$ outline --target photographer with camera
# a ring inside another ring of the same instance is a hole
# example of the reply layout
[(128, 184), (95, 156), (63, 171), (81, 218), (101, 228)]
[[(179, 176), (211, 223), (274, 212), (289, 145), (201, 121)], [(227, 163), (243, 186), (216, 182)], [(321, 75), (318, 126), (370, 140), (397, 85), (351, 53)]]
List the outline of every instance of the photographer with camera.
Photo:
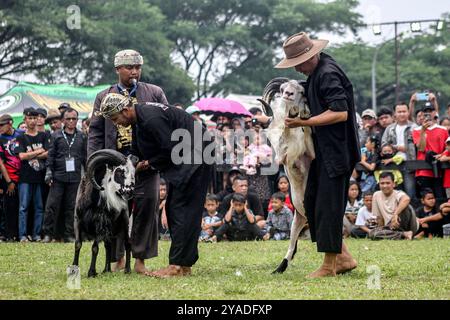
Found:
[(412, 95), (410, 99), (409, 105), (410, 115), (410, 121), (415, 121), (411, 118), (415, 113), (415, 107), (417, 102), (422, 103), (430, 103), (435, 111), (436, 111), (436, 115), (439, 116), (439, 108), (436, 96), (432, 92), (426, 91), (422, 92), (417, 92), (413, 94)]
[(435, 170), (424, 170), (422, 169), (416, 170), (416, 177), (418, 189), (416, 192), (418, 197), (425, 188), (431, 188), (438, 199), (442, 199), (445, 198), (442, 186), (442, 179), (437, 168), (437, 162), (436, 155), (440, 154), (444, 151), (447, 139), (449, 135), (447, 129), (437, 124), (437, 112), (434, 106), (429, 102), (427, 102), (422, 109), (425, 118), (423, 125), (413, 130), (413, 139), (418, 150), (416, 160), (425, 160), (433, 166)]

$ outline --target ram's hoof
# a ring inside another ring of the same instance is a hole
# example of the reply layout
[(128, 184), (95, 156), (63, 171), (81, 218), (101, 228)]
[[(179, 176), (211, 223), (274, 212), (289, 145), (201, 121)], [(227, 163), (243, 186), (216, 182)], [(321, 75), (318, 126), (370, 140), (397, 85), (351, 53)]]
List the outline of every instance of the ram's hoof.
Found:
[(94, 270), (89, 270), (88, 275), (89, 278), (92, 278), (97, 276), (97, 272)]

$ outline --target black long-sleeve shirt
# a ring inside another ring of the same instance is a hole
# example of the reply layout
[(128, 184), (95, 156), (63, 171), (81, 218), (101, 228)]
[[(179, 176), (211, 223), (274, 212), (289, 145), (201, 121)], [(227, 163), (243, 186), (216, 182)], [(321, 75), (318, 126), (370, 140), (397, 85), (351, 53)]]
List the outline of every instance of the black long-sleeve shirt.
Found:
[[(47, 164), (52, 173), (53, 179), (60, 182), (71, 183), (76, 183), (81, 181), (81, 168), (86, 166), (87, 150), (87, 137), (80, 131), (76, 129), (76, 135), (68, 135), (66, 132), (67, 142), (60, 129), (51, 135), (50, 146), (48, 156)], [(66, 160), (69, 156), (74, 158), (75, 162), (75, 172), (66, 172)], [(72, 145), (69, 152), (69, 145), (74, 137), (75, 139)]]
[[(136, 105), (136, 109), (137, 123), (133, 126), (132, 153), (140, 158), (140, 160), (148, 160), (151, 167), (159, 171), (164, 172), (164, 177), (170, 181), (174, 186), (179, 187), (187, 184), (190, 178), (201, 165), (204, 161), (203, 155), (203, 151), (206, 145), (212, 142), (206, 131), (206, 127), (199, 122), (194, 120), (191, 116), (183, 110), (163, 104), (147, 103)], [(206, 141), (202, 141), (205, 134), (207, 136)], [(184, 134), (188, 135), (182, 137), (177, 134)], [(176, 163), (182, 158), (184, 162)]]

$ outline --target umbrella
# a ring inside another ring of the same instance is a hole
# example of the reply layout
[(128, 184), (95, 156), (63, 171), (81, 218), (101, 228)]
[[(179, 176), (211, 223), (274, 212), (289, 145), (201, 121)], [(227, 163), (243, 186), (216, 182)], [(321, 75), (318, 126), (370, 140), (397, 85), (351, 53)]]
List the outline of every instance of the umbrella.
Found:
[(220, 116), (225, 116), (231, 118), (239, 116), (252, 116), (252, 114), (240, 103), (236, 101), (228, 99), (220, 98), (204, 98), (193, 104), (196, 106), (204, 113), (208, 115), (214, 115), (215, 117)]

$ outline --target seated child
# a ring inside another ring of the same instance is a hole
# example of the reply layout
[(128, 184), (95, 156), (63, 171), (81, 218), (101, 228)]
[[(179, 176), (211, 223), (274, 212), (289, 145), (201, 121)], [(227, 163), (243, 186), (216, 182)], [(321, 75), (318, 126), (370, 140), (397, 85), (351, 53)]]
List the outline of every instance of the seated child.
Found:
[(373, 172), (374, 172), (376, 166), (378, 145), (379, 145), (379, 140), (376, 135), (368, 136), (365, 146), (361, 151), (361, 159), (360, 163), (365, 169), (361, 174), (360, 179), (360, 183), (361, 191), (364, 192), (371, 191), (375, 191), (376, 183)]
[(435, 207), (436, 203), (436, 199), (432, 189), (426, 187), (421, 194), (421, 201), (424, 206), (416, 210), (416, 215), (420, 226), (418, 231), (414, 238), (419, 239), (425, 237), (431, 238), (434, 236), (443, 237), (443, 232), (442, 228), (443, 224), (443, 217), (441, 213), (438, 213)]
[(372, 201), (373, 193), (369, 191), (369, 192), (364, 193), (363, 199), (364, 203), (363, 207), (359, 209), (356, 220), (355, 226), (351, 231), (351, 236), (355, 238), (365, 238), (369, 234), (370, 230), (378, 226), (377, 216), (372, 214)]
[(160, 179), (159, 206), (159, 239), (162, 240), (170, 240), (170, 235), (169, 231), (168, 226), (166, 211), (165, 207), (167, 194), (167, 186), (168, 188), (166, 181), (162, 178)]
[(219, 202), (217, 197), (213, 194), (208, 194), (206, 197), (205, 204), (204, 206), (206, 210), (206, 214), (202, 217), (202, 230), (200, 236), (199, 241), (205, 241), (214, 235), (214, 230), (222, 225), (222, 220), (219, 216), (217, 210), (219, 206)]
[(266, 221), (266, 229), (271, 238), (275, 240), (282, 240), (289, 239), (290, 235), (290, 230), (293, 219), (293, 215), (290, 209), (284, 206), (285, 196), (282, 192), (278, 192), (273, 194), (271, 198), (272, 210), (268, 213), (268, 217)]
[(222, 240), (225, 234), (229, 241), (240, 241), (260, 239), (266, 240), (268, 236), (264, 237), (264, 232), (257, 226), (255, 217), (251, 210), (248, 208), (246, 198), (243, 194), (238, 193), (234, 193), (228, 210), (224, 217), (224, 223), (216, 230), (215, 235), (210, 238), (210, 241), (214, 242)]
[[(282, 174), (278, 179), (276, 183), (277, 183), (277, 187), (279, 192), (281, 192), (285, 195), (285, 199), (284, 204), (286, 206), (290, 209), (293, 214), (294, 212), (294, 208), (292, 202), (290, 198), (289, 191), (290, 184), (288, 179), (286, 175)], [(273, 211), (272, 210), (272, 202), (269, 202), (269, 204), (267, 212)]]
[[(380, 151), (380, 156), (377, 162), (377, 166), (382, 165), (387, 165), (391, 163), (398, 165), (402, 163), (405, 159), (402, 155), (398, 155), (397, 151), (393, 145), (389, 144), (384, 144)], [(403, 190), (402, 186), (403, 182), (403, 177), (401, 171), (396, 169), (384, 169), (380, 170), (375, 170), (374, 174), (377, 184), (379, 183), (379, 177), (382, 172), (391, 172), (394, 176), (394, 180), (395, 184), (398, 188)]]
[(348, 237), (354, 227), (358, 211), (362, 206), (360, 199), (359, 201), (360, 189), (358, 183), (355, 181), (350, 181), (349, 184), (348, 195), (348, 199), (343, 220), (343, 225), (344, 229), (343, 231), (344, 237)]

